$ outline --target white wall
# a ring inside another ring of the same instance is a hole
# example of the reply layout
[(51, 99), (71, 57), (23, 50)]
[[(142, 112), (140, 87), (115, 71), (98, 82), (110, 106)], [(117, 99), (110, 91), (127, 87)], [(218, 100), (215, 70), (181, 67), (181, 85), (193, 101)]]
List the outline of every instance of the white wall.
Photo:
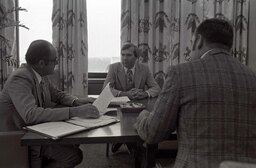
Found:
[(256, 72), (256, 17), (255, 19), (256, 13), (256, 0), (250, 0), (250, 8), (249, 25), (249, 36), (248, 53), (248, 66)]

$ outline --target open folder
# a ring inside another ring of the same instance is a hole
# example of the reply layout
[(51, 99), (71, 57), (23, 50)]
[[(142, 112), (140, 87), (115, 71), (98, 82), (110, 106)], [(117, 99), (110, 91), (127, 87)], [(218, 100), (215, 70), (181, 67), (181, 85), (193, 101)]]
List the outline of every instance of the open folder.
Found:
[(25, 127), (25, 129), (38, 133), (42, 134), (53, 139), (57, 139), (64, 136), (76, 133), (82, 131), (91, 129), (107, 125), (113, 123), (118, 122), (118, 118), (111, 116), (107, 116), (103, 115), (109, 110), (107, 108), (111, 101), (114, 97), (110, 89), (109, 83), (108, 83), (99, 96), (94, 102), (93, 105), (95, 105), (99, 111), (101, 116), (97, 119), (88, 119), (76, 117), (70, 119), (65, 121), (48, 122), (34, 125)]
[(96, 128), (114, 123), (119, 122), (119, 121), (116, 117), (108, 116), (101, 116), (100, 118), (96, 119), (87, 119), (76, 117), (70, 119), (65, 121), (47, 122), (30, 126), (25, 127), (25, 129), (26, 129), (33, 132), (38, 133), (53, 139), (58, 139), (65, 136), (69, 135), (86, 130), (90, 130), (91, 129)]

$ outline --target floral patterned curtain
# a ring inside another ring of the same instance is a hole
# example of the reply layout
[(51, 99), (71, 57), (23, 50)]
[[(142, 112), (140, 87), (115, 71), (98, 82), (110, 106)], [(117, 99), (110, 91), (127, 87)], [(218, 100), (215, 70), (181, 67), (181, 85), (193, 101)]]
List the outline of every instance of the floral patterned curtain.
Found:
[(1, 0), (0, 3), (0, 90), (2, 90), (4, 84), (8, 77), (10, 73), (16, 69), (19, 65), (18, 59), (17, 57), (16, 28), (17, 23), (15, 17), (15, 10), (16, 12), (15, 5), (15, 1), (13, 0)]
[(57, 67), (55, 78), (60, 88), (61, 89), (70, 93), (74, 95), (81, 96), (87, 96), (88, 92), (88, 68), (87, 35), (87, 25), (86, 0), (53, 0), (53, 13), (52, 17), (53, 27), (53, 43), (56, 47), (58, 52), (59, 64), (55, 67)]
[(140, 61), (146, 63), (150, 66), (151, 70), (160, 86), (163, 84), (165, 73), (168, 66), (186, 62), (190, 60), (191, 46), (191, 37), (197, 26), (205, 19), (214, 17), (218, 18), (227, 19), (233, 24), (235, 34), (233, 50), (233, 55), (243, 63), (247, 64), (247, 50), (248, 30), (249, 0), (122, 0), (121, 31), (121, 42), (129, 41), (137, 45), (141, 49)]
[(123, 43), (127, 41), (131, 42), (138, 46), (141, 52), (140, 57), (140, 61), (144, 63), (148, 63), (151, 70), (155, 78), (161, 87), (165, 74), (164, 72), (169, 65), (171, 56), (170, 52), (170, 43), (172, 16), (175, 16), (174, 11), (176, 0), (122, 0), (121, 29), (121, 42)]
[(204, 20), (210, 18), (214, 18), (226, 19), (230, 21), (233, 25), (235, 34), (234, 35), (233, 56), (245, 64), (247, 63), (247, 52), (248, 30), (249, 4), (249, 0), (196, 0), (181, 0), (180, 3), (181, 15), (177, 15), (175, 16), (179, 22), (180, 30), (179, 34), (174, 32), (173, 37), (177, 36), (179, 40), (175, 40), (174, 45), (171, 46), (171, 48), (176, 48), (173, 46), (177, 43), (176, 53), (172, 55), (171, 63), (174, 64), (186, 62), (190, 59), (191, 45), (190, 41), (193, 33), (198, 25)]

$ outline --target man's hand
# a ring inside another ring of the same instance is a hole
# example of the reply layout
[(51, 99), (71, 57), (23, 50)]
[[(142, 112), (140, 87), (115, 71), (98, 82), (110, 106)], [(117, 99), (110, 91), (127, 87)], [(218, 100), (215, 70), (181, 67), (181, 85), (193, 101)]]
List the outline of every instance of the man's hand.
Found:
[(134, 88), (130, 90), (125, 92), (121, 92), (120, 96), (126, 96), (130, 99), (132, 100), (137, 99), (143, 99), (148, 97), (148, 95), (146, 91), (145, 93), (142, 89)]
[(90, 103), (93, 103), (95, 100), (95, 98), (89, 97), (87, 98), (82, 98), (74, 100), (73, 105), (74, 106), (78, 106)]
[(83, 105), (75, 107), (70, 107), (70, 118), (74, 117), (89, 118), (99, 118), (100, 115), (98, 110), (94, 105), (90, 104), (87, 104)]
[(134, 95), (134, 99), (143, 99), (148, 97), (148, 94), (147, 93), (143, 91), (140, 91), (135, 94), (137, 95)]

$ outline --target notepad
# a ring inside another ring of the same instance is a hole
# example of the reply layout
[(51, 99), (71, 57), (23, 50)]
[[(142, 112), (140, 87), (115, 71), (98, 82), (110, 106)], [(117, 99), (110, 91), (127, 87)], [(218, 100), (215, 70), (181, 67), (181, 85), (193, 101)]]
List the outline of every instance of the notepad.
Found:
[(126, 96), (121, 96), (123, 97), (115, 97), (111, 99), (110, 104), (111, 105), (121, 105), (126, 103), (131, 100)]
[(73, 118), (65, 121), (47, 122), (30, 126), (24, 127), (28, 130), (36, 133), (41, 134), (55, 140), (65, 136), (73, 134), (79, 132), (96, 128), (115, 123), (120, 121), (115, 117), (111, 116), (101, 116), (100, 118), (94, 119), (87, 119), (76, 117)]

